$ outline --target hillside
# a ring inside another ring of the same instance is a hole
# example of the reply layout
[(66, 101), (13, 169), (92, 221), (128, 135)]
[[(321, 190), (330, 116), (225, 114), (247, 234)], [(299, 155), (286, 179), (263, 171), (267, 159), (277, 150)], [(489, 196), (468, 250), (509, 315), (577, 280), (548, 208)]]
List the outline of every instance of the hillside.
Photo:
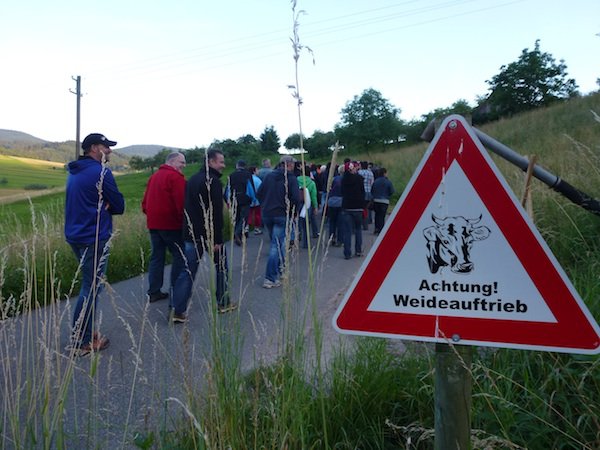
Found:
[(29, 145), (44, 144), (49, 142), (25, 133), (13, 130), (8, 130), (0, 129), (0, 145), (9, 148), (16, 146)]
[(115, 151), (122, 155), (129, 157), (134, 156), (147, 157), (151, 157), (162, 151), (164, 149), (175, 151), (182, 150), (178, 148), (160, 145), (134, 145), (121, 148), (117, 148)]
[[(75, 141), (73, 140), (62, 142), (50, 142), (20, 131), (12, 130), (0, 129), (0, 155), (15, 156), (61, 163), (66, 163), (74, 159), (75, 147)], [(175, 147), (151, 144), (153, 145), (134, 145), (121, 148), (115, 148), (111, 159), (111, 163), (114, 168), (118, 168), (128, 165), (129, 158), (135, 155), (145, 157), (151, 157), (158, 153), (164, 149), (174, 150), (180, 150)]]

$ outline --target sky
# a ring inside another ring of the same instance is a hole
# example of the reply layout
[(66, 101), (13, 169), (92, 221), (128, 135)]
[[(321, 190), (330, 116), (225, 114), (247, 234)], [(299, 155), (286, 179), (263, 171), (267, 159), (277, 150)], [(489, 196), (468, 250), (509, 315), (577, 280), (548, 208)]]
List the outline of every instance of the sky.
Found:
[[(81, 76), (81, 137), (97, 131), (118, 142), (117, 147), (152, 144), (185, 148), (208, 146), (213, 140), (236, 139), (249, 133), (258, 139), (266, 126), (274, 126), (282, 142), (293, 132), (310, 136), (315, 130), (332, 131), (344, 106), (369, 87), (377, 90), (409, 120), (463, 99), (474, 105), (477, 97), (488, 93), (487, 81), (500, 72), (500, 66), (516, 61), (525, 48), (532, 50), (538, 38), (541, 50), (566, 63), (568, 76), (575, 79), (583, 95), (597, 90), (600, 76), (600, 0), (297, 0), (299, 42), (304, 46), (296, 67), (291, 42), (294, 20), (290, 0), (86, 0), (4, 0), (0, 15), (0, 128), (21, 131), (49, 141), (75, 140), (76, 124), (75, 77)], [(290, 85), (297, 85), (303, 102), (299, 112)]]

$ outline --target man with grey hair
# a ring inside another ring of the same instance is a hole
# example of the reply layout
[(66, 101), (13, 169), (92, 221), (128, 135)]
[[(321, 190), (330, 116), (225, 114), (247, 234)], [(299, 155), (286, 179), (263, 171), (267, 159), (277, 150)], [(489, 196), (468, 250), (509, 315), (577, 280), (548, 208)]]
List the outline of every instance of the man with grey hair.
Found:
[(164, 164), (160, 166), (157, 172), (149, 178), (142, 202), (142, 209), (146, 216), (151, 242), (151, 254), (148, 270), (148, 280), (149, 284), (147, 296), (150, 303), (169, 298), (169, 294), (162, 291), (166, 250), (168, 249), (173, 257), (170, 280), (170, 289), (174, 287), (175, 281), (184, 267), (182, 231), (184, 202), (186, 182), (183, 172), (186, 162), (185, 156), (177, 151), (168, 155)]
[(269, 174), (273, 170), (271, 166), (271, 160), (268, 158), (266, 158), (262, 160), (262, 166), (259, 170), (257, 175), (261, 180), (262, 182), (268, 173)]

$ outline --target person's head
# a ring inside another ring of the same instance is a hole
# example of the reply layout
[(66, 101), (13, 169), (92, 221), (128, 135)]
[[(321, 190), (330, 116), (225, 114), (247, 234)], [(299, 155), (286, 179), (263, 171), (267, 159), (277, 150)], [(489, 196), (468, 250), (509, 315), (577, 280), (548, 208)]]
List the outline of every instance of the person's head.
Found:
[(368, 167), (369, 163), (366, 161), (361, 161), (360, 164), (361, 169), (364, 170), (368, 169)]
[(294, 168), (293, 172), (296, 177), (303, 175), (303, 167), (300, 161), (295, 161), (294, 164)]
[(171, 152), (166, 158), (165, 164), (169, 165), (179, 172), (183, 174), (183, 169), (186, 165), (186, 161), (185, 157), (182, 153), (176, 152)]
[(292, 172), (294, 171), (295, 165), (296, 160), (290, 155), (283, 155), (280, 159), (280, 163), (283, 169), (287, 171)]
[(236, 169), (245, 169), (246, 167), (246, 162), (243, 160), (238, 160), (236, 164)]
[(250, 166), (248, 169), (250, 173), (254, 175), (258, 174), (258, 167), (254, 166)]
[(266, 158), (262, 160), (262, 167), (265, 168), (271, 168), (271, 162), (269, 158)]
[(383, 167), (380, 167), (378, 170), (379, 176), (384, 177), (388, 176), (387, 175), (387, 169)]
[(222, 151), (218, 149), (211, 149), (207, 151), (206, 156), (207, 166), (215, 170), (221, 174), (226, 166), (225, 163), (224, 155)]
[(93, 133), (86, 136), (81, 145), (84, 155), (92, 158), (100, 162), (102, 162), (103, 157), (108, 163), (109, 157), (112, 151), (110, 147), (114, 146), (118, 143), (110, 140), (100, 133)]
[(360, 166), (358, 163), (359, 162), (354, 161), (354, 162), (351, 161), (344, 164), (344, 170), (345, 172), (354, 174), (357, 173)]

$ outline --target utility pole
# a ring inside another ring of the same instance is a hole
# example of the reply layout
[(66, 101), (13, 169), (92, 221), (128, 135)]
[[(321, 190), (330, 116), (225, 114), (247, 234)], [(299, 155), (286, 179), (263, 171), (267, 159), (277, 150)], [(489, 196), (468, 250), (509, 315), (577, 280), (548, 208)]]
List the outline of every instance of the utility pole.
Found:
[(80, 100), (82, 95), (81, 92), (81, 75), (76, 77), (72, 77), (73, 80), (76, 81), (76, 91), (70, 90), (71, 93), (75, 94), (77, 98), (76, 103), (76, 135), (75, 156), (75, 160), (79, 159), (80, 151), (80, 109), (81, 104)]

